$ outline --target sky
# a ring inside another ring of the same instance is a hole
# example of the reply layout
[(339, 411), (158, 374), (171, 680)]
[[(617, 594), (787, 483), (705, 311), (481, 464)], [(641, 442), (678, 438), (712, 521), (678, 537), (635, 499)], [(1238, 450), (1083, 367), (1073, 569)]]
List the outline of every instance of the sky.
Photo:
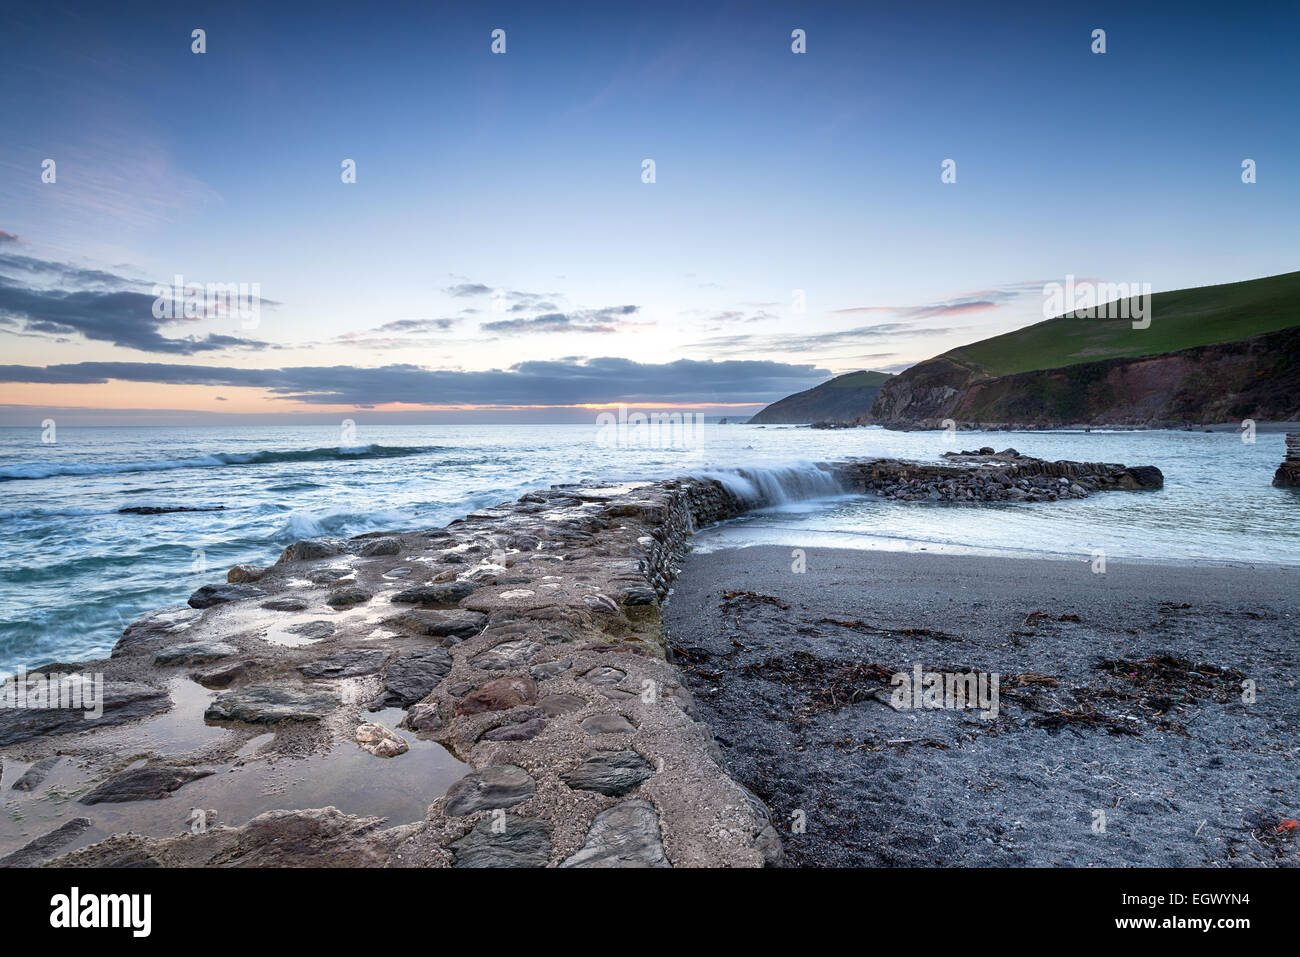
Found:
[[(579, 421), (615, 404), (739, 415), (848, 370), (897, 371), (949, 349), (1042, 320), (1043, 285), (1071, 276), (1176, 289), (1292, 272), (1300, 261), (1299, 31), (1294, 3), (1199, 11), (1192, 5), (1027, 4), (990, 10), (967, 4), (552, 4), (514, 4), (31, 4), (6, 10), (0, 48), (0, 424), (121, 424), (321, 421), (364, 411), (372, 422)], [(245, 310), (203, 297), (209, 284), (245, 284)], [(1256, 183), (1242, 183), (1242, 160), (1255, 160)], [(1106, 53), (1093, 53), (1093, 30), (1105, 29)], [(207, 52), (193, 53), (193, 30), (202, 28)], [(793, 30), (804, 30), (806, 53), (793, 52)], [(493, 30), (504, 30), (505, 52), (493, 53)], [(942, 182), (944, 160), (953, 160), (956, 182)]]

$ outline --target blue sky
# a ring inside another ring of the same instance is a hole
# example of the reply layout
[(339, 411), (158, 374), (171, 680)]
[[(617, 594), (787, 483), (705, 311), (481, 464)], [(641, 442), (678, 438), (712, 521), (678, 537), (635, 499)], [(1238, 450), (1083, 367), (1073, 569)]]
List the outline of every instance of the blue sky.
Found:
[[(1217, 14), (1091, 3), (963, 11), (962, 5), (418, 4), (403, 12), (358, 4), (254, 5), (126, 4), (110, 9), (54, 4), (8, 12), (0, 52), (6, 75), (0, 106), (0, 422), (21, 424), (54, 408), (89, 421), (125, 420), (128, 410), (187, 410), (196, 421), (372, 408), (397, 417), (499, 406), (524, 418), (568, 415), (561, 407), (627, 402), (744, 411), (852, 368), (900, 369), (951, 347), (1041, 320), (1041, 285), (1071, 275), (1182, 288), (1294, 271), (1300, 250), (1295, 6), (1248, 7)], [(152, 285), (179, 274), (196, 283), (258, 282), (264, 301), (255, 327), (225, 316), (161, 323), (148, 312)], [(1257, 161), (1258, 183), (1241, 183), (1242, 159)], [(807, 31), (807, 54), (791, 53), (792, 29)], [(1106, 29), (1107, 53), (1090, 52), (1092, 29)], [(940, 183), (940, 162), (956, 160), (957, 183)], [(506, 30), (506, 54), (490, 53), (492, 29)], [(206, 30), (207, 53), (191, 53), (192, 29)], [(356, 183), (340, 182), (342, 160), (356, 161)], [(57, 161), (57, 182), (40, 181), (44, 159)], [(642, 160), (655, 160), (656, 182), (642, 183)]]

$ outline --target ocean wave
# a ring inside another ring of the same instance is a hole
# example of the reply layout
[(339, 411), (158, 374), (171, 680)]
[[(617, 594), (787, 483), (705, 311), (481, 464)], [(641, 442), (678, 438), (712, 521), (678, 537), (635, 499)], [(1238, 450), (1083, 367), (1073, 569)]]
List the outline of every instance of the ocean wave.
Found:
[(0, 481), (30, 480), (54, 477), (160, 471), (187, 468), (202, 468), (285, 463), (404, 457), (450, 451), (448, 446), (415, 447), (383, 446), (372, 444), (358, 447), (331, 447), (283, 451), (270, 450), (247, 453), (217, 453), (191, 458), (109, 463), (86, 462), (22, 463), (0, 467)]

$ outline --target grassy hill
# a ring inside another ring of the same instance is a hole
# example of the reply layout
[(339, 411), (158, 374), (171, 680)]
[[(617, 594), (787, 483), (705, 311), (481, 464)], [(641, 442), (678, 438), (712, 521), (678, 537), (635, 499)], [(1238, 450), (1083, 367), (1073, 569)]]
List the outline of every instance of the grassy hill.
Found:
[(828, 422), (845, 423), (857, 420), (867, 413), (884, 383), (893, 378), (890, 374), (871, 371), (858, 371), (838, 376), (809, 390), (789, 396), (769, 405), (749, 420), (749, 424), (803, 424), (815, 422)]
[(941, 356), (972, 372), (977, 380), (1038, 370), (1059, 368), (1107, 359), (1157, 355), (1195, 347), (1235, 341), (1300, 325), (1300, 271), (1272, 277), (1154, 294), (1151, 300), (1151, 323), (1148, 329), (1133, 329), (1129, 319), (1093, 319), (1059, 316), (1018, 330), (955, 349)]

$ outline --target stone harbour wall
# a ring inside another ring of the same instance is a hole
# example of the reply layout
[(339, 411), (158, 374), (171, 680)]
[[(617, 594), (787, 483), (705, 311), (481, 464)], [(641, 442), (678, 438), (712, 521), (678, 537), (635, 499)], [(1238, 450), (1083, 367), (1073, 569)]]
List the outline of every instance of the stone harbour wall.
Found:
[[(475, 513), (442, 528), (294, 542), (271, 567), (237, 565), (223, 582), (200, 586), (185, 605), (161, 609), (132, 622), (106, 661), (75, 666), (105, 676), (106, 710), (98, 724), (73, 734), (58, 713), (0, 712), (0, 757), (35, 762), (73, 757), (83, 779), (62, 785), (82, 803), (130, 801), (183, 805), (190, 782), (257, 761), (325, 755), (317, 772), (328, 776), (331, 756), (359, 746), (381, 761), (418, 761), (407, 738), (435, 740), (466, 764), (462, 778), (431, 793), (423, 820), (395, 823), (326, 807), (278, 809), (195, 833), (161, 837), (123, 832), (80, 848), (75, 836), (92, 823), (67, 812), (68, 821), (7, 861), (75, 866), (765, 866), (783, 861), (778, 828), (762, 801), (731, 778), (710, 729), (693, 718), (693, 700), (668, 656), (659, 612), (695, 531), (757, 505), (713, 478), (612, 485), (560, 485)], [(829, 464), (845, 488), (905, 498), (1043, 498), (1112, 489), (1159, 487), (1159, 470), (1039, 461), (983, 449), (935, 465), (868, 459)], [(177, 748), (178, 727), (194, 719), (231, 732), (196, 750)], [(180, 678), (211, 692), (200, 719), (181, 714), (173, 697)]]

